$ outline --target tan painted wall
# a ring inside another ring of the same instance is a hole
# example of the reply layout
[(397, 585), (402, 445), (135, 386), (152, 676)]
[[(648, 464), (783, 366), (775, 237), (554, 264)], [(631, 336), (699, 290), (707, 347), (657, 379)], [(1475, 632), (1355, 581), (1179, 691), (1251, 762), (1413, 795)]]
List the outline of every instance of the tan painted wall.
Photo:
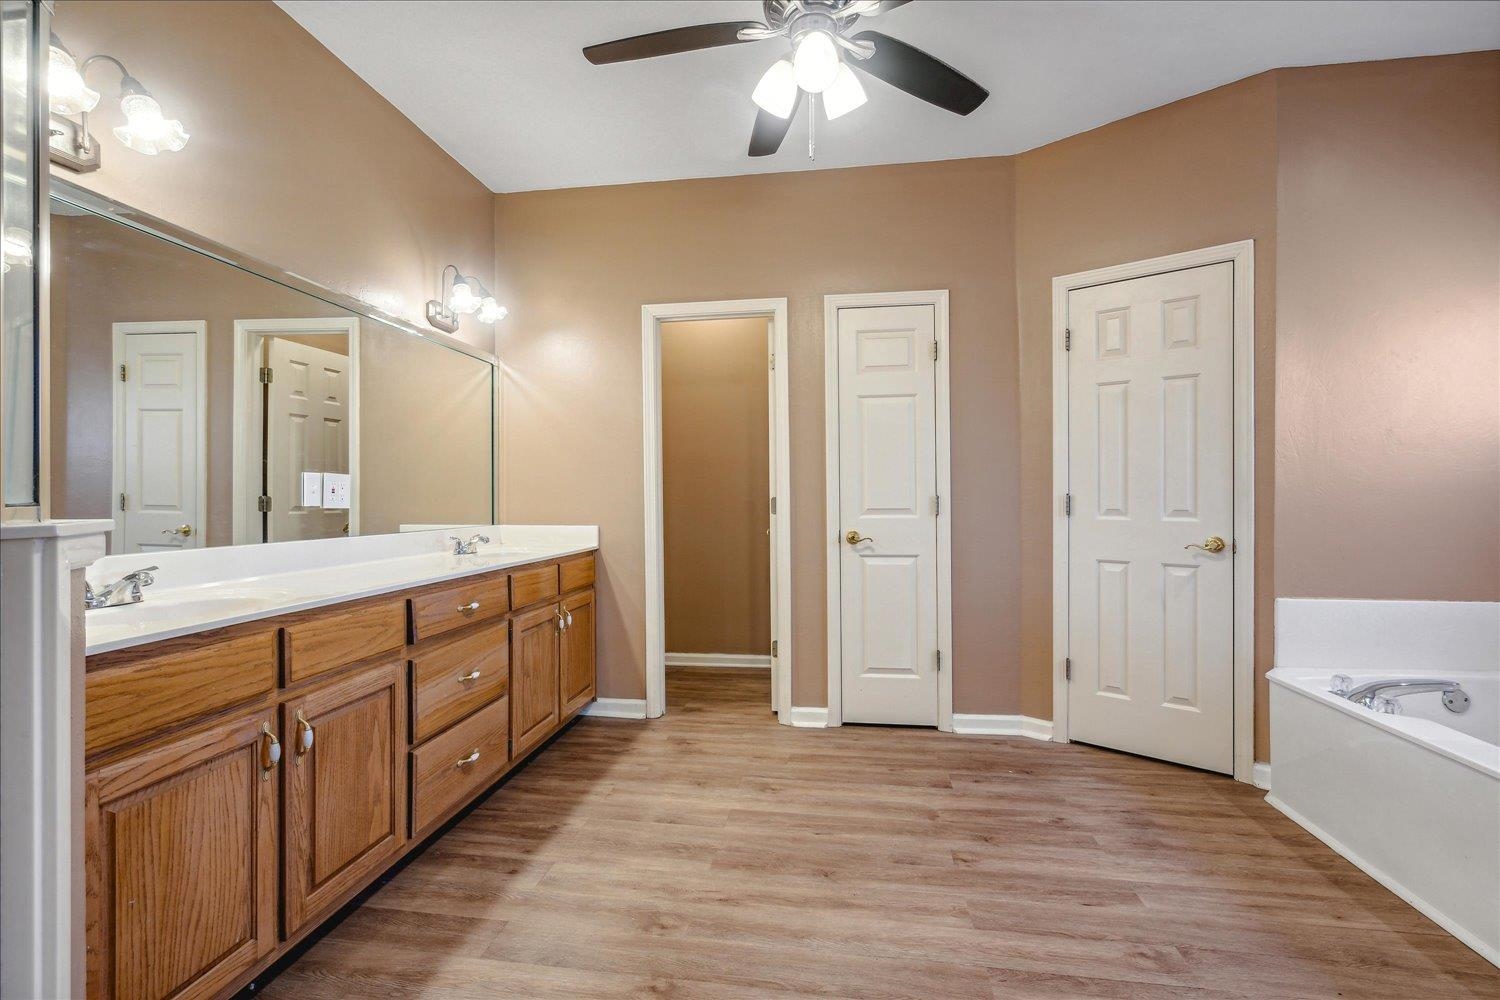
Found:
[[(1256, 298), (1257, 486), (1257, 666), (1262, 674), (1271, 662), (1273, 524), (1276, 225), (1275, 204), (1275, 80), (1267, 73), (1022, 154), (1017, 160), (1017, 277), (1020, 320), (1022, 666), (1018, 712), (1035, 717), (1052, 718), (1052, 507), (1051, 281), (1054, 276), (1244, 239), (1255, 239)], [(1263, 683), (1257, 693), (1257, 718), (1264, 732), (1267, 696)], [(1257, 759), (1267, 759), (1264, 740)]]
[(1500, 601), (1500, 124), (1500, 53), (1284, 71), (1280, 76), (1277, 295), (1276, 594), (1291, 597)]
[[(59, 517), (111, 517), (112, 488), (112, 328), (116, 321), (204, 320), (208, 330), (208, 490), (207, 545), (229, 544), (232, 540), (233, 324), (236, 319), (335, 316), (349, 315), (323, 302), (123, 226), (91, 216), (52, 217), (52, 376), (50, 404), (53, 511)], [(490, 506), (491, 367), (487, 363), (361, 318), (361, 464), (359, 489), (362, 534), (394, 532), (400, 523), (488, 522)]]
[(666, 642), (668, 651), (769, 655), (771, 631), (769, 525), (768, 324), (763, 318), (663, 323), (661, 345), (665, 603)]
[[(102, 144), (103, 168), (83, 176), (53, 167), (54, 173), (119, 201), (420, 323), (443, 266), (452, 262), (484, 278), (492, 276), (495, 244), (489, 191), (270, 0), (195, 2), (61, 0), (53, 28), (79, 59), (100, 51), (118, 56), (192, 136), (184, 151), (147, 158), (122, 147), (109, 132), (120, 120), (117, 76), (107, 64), (90, 69), (89, 83), (105, 95), (89, 125)], [(458, 336), (487, 349), (492, 346), (492, 329), (468, 320)]]
[(826, 703), (823, 403), (823, 295), (834, 293), (942, 288), (951, 290), (954, 529), (955, 702), (963, 712), (1011, 712), (1018, 699), (1019, 483), (1011, 160), (977, 160), (552, 191), (496, 196), (501, 294), (517, 305), (501, 332), (499, 350), (507, 365), (503, 472), (506, 519), (599, 523), (601, 528), (599, 653), (601, 697), (640, 698), (644, 691), (644, 591), (640, 311), (642, 304), (782, 296), (788, 297), (794, 705)]

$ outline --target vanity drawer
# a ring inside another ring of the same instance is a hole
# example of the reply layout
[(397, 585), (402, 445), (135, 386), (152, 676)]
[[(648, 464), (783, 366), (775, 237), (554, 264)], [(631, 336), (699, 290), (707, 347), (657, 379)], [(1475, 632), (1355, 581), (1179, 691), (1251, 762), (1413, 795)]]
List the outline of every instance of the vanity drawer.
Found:
[(419, 835), (499, 777), (504, 772), (508, 759), (509, 713), (508, 698), (502, 697), (440, 735), (434, 737), (412, 751), (412, 835)]
[(422, 741), (506, 693), (509, 685), (509, 657), (508, 624), (502, 621), (481, 628), (463, 636), (433, 644), (412, 655), (413, 722), (413, 742)]
[(561, 592), (566, 593), (592, 586), (595, 581), (595, 557), (592, 553), (582, 556), (565, 560), (559, 564), (560, 584)]
[(489, 620), (504, 615), (509, 609), (505, 574), (462, 580), (410, 597), (413, 643), (477, 622)]
[(90, 754), (139, 740), (275, 691), (278, 678), (276, 633), (273, 628), (211, 642), (198, 635), (169, 641), (147, 655), (136, 657), (131, 649), (90, 659), (85, 679), (85, 752)]
[(512, 609), (521, 609), (537, 603), (555, 598), (559, 592), (559, 582), (558, 565), (554, 565), (517, 570), (510, 573), (510, 605)]
[(286, 681), (289, 685), (358, 661), (403, 648), (406, 644), (406, 602), (398, 597), (316, 612), (307, 612), (296, 621), (283, 627)]

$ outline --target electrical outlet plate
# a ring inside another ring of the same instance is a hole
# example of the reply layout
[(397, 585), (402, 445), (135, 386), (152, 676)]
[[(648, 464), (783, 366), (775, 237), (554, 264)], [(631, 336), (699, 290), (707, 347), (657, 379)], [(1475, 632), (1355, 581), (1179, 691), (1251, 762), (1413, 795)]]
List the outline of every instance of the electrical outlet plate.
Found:
[(324, 473), (322, 477), (323, 482), (322, 505), (324, 509), (350, 509), (351, 478), (348, 474), (332, 473)]

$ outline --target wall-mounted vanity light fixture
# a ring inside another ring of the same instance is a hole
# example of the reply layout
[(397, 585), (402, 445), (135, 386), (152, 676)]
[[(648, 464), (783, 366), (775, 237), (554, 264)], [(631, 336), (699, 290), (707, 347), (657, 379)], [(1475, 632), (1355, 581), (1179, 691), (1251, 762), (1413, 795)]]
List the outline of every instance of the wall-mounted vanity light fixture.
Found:
[(461, 273), (456, 266), (449, 264), (441, 272), (439, 298), (426, 302), (426, 317), (429, 324), (440, 330), (450, 333), (457, 332), (461, 315), (475, 315), (480, 323), (492, 324), (504, 319), (509, 310), (499, 304), (478, 279)]
[(146, 155), (154, 155), (162, 151), (179, 151), (186, 145), (189, 135), (178, 120), (165, 118), (159, 104), (117, 58), (106, 54), (95, 54), (79, 63), (54, 32), (49, 49), (48, 94), (51, 117), (50, 151), (52, 161), (77, 172), (87, 172), (99, 169), (100, 155), (97, 141), (88, 131), (88, 116), (98, 105), (101, 95), (85, 83), (89, 68), (99, 62), (108, 62), (120, 71), (121, 108), (126, 122), (112, 130), (116, 138), (126, 147)]

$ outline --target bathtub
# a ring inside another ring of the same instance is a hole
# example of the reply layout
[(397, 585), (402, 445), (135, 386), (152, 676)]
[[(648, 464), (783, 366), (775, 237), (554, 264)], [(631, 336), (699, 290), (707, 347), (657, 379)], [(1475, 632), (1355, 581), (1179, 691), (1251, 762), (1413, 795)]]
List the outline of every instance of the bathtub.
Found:
[[(1279, 600), (1276, 607), (1276, 667), (1270, 672), (1271, 786), (1268, 802), (1492, 963), (1500, 965), (1500, 605), (1479, 603)], [(1429, 676), (1458, 681), (1472, 701), (1463, 714), (1450, 713), (1437, 693), (1401, 697), (1402, 715), (1379, 714), (1329, 691), (1334, 674), (1347, 674), (1355, 685), (1371, 680)]]

